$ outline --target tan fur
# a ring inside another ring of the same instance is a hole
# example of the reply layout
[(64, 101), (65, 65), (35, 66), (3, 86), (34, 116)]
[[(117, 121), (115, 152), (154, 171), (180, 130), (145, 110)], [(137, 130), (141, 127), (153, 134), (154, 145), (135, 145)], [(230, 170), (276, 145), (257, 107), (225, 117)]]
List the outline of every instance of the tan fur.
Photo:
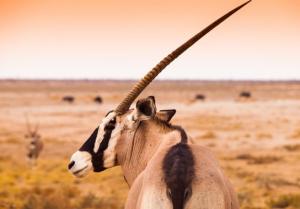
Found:
[[(166, 195), (166, 186), (163, 180), (163, 174), (162, 165), (163, 159), (170, 147), (180, 142), (180, 133), (156, 119), (150, 119), (139, 124), (136, 133), (128, 129), (123, 132), (116, 148), (119, 163), (123, 169), (124, 175), (130, 187), (129, 193), (125, 208), (130, 209), (172, 209), (173, 207), (171, 202)], [(210, 151), (203, 147), (198, 145), (192, 144), (191, 140), (187, 140), (195, 159), (195, 178), (192, 183), (192, 195), (186, 204), (185, 209), (239, 209), (238, 202), (234, 191), (230, 183), (223, 173)]]
[(32, 136), (29, 145), (27, 147), (27, 155), (31, 166), (32, 166), (36, 165), (36, 161), (38, 158), (40, 154), (43, 149), (43, 141), (39, 138), (41, 137), (36, 136)]
[[(180, 127), (173, 127), (159, 120), (169, 121), (176, 112), (169, 111), (169, 114), (159, 116), (156, 111), (155, 99), (153, 96), (137, 101), (135, 110), (129, 111), (130, 106), (138, 96), (164, 68), (191, 46), (213, 29), (252, 0), (250, 0), (222, 16), (183, 44), (162, 60), (136, 84), (114, 111), (110, 112), (103, 120), (98, 129), (92, 153), (89, 148), (85, 148), (91, 156), (91, 162), (83, 158), (80, 152), (74, 153), (68, 166), (70, 171), (75, 175), (80, 171), (84, 176), (88, 170), (82, 170), (92, 165), (95, 171), (100, 171), (118, 164), (122, 167), (125, 178), (131, 187), (125, 209), (172, 209), (176, 203), (176, 208), (181, 207), (199, 209), (235, 209), (239, 208), (235, 194), (229, 182), (222, 172), (211, 153), (201, 146), (192, 144), (192, 142)], [(171, 147), (180, 142), (180, 146), (184, 146), (185, 151), (175, 148), (171, 151), (175, 151), (178, 156), (168, 155)], [(178, 162), (182, 160), (181, 164), (176, 164), (168, 161), (170, 158)], [(172, 190), (169, 194), (172, 200), (172, 204), (167, 193), (167, 188)], [(169, 167), (175, 165), (173, 170), (168, 171)], [(84, 168), (79, 168), (77, 164), (84, 165)], [(91, 142), (95, 138), (89, 138), (87, 142)], [(174, 176), (164, 175), (170, 172)], [(177, 187), (171, 188), (173, 183)], [(107, 140), (111, 140), (109, 142), (107, 148)], [(100, 148), (101, 142), (104, 147)], [(97, 165), (96, 159), (100, 161)], [(183, 172), (183, 175), (176, 175)], [(190, 161), (192, 165), (187, 165)], [(183, 155), (184, 152), (189, 155)], [(189, 147), (185, 144), (188, 143)]]
[(38, 124), (36, 125), (34, 130), (33, 131), (29, 122), (28, 118), (26, 118), (27, 128), (27, 133), (25, 136), (25, 137), (30, 139), (29, 143), (27, 146), (27, 155), (29, 162), (30, 166), (34, 166), (36, 165), (36, 161), (38, 158), (40, 154), (43, 149), (43, 142), (40, 135), (38, 133)]

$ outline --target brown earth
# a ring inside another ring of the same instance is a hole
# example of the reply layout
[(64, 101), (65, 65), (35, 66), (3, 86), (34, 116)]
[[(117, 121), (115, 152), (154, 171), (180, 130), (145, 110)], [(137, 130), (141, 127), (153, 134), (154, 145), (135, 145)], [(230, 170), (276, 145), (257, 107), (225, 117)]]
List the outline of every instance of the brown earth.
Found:
[[(93, 174), (83, 179), (76, 179), (68, 172), (66, 168), (70, 155), (83, 143), (107, 112), (115, 107), (132, 85), (132, 81), (0, 81), (0, 209), (17, 208), (27, 209), (112, 208), (122, 208), (128, 189), (124, 182), (120, 168), (115, 168), (100, 174)], [(177, 114), (174, 118), (173, 123), (183, 126), (191, 137), (198, 143), (207, 146), (212, 150), (237, 190), (242, 208), (300, 208), (300, 82), (241, 82), (159, 81), (152, 84), (142, 96), (154, 95), (159, 109), (173, 108), (177, 109)], [(25, 147), (28, 142), (24, 137), (26, 130), (26, 122), (25, 115), (27, 115), (32, 124), (39, 123), (41, 136), (45, 142), (45, 148), (35, 169), (30, 169), (27, 164)], [(238, 99), (240, 91), (249, 91), (253, 94), (251, 99)], [(60, 99), (67, 94), (75, 97), (75, 102), (71, 104), (64, 103)], [(197, 93), (206, 95), (207, 99), (203, 102), (193, 100)], [(100, 105), (93, 102), (93, 98), (98, 95), (103, 97), (104, 103)]]

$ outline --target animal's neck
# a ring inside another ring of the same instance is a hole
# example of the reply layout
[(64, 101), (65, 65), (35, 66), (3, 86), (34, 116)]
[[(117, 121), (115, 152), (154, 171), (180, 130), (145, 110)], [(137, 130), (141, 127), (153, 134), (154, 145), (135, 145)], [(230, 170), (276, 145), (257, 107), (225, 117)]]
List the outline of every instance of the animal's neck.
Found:
[(123, 170), (127, 183), (131, 186), (134, 181), (139, 174), (146, 168), (147, 164), (151, 159), (158, 149), (162, 142), (163, 137), (169, 132), (173, 130), (167, 127), (162, 127), (154, 122), (141, 122), (136, 132), (130, 137), (124, 141), (125, 148), (118, 157), (119, 162)]

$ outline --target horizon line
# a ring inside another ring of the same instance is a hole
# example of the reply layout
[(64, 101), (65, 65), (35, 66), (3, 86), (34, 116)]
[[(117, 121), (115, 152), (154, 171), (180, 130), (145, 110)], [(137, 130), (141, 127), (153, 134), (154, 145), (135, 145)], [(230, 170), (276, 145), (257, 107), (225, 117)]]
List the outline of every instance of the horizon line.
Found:
[[(0, 82), (10, 81), (14, 82), (23, 81), (33, 82), (46, 81), (55, 81), (59, 82), (63, 81), (70, 82), (77, 82), (81, 81), (90, 82), (109, 81), (116, 82), (135, 82), (139, 80), (140, 79), (122, 79), (102, 78), (93, 79), (87, 78), (0, 78)], [(152, 81), (155, 82), (166, 82), (164, 81), (171, 82), (222, 82), (300, 82), (300, 79), (173, 79), (169, 79), (159, 78)]]

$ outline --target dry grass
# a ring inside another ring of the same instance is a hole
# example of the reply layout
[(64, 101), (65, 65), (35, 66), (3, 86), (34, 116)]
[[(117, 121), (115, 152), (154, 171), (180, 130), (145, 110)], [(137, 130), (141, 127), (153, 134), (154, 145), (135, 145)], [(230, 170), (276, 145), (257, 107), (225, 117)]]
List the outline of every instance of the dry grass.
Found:
[(267, 205), (271, 208), (288, 208), (295, 209), (300, 208), (300, 194), (290, 194), (288, 195), (284, 195), (277, 197), (279, 198), (273, 199), (273, 198), (267, 202)]
[(253, 156), (249, 154), (241, 154), (236, 157), (236, 159), (242, 160), (246, 160), (248, 164), (268, 164), (277, 162), (282, 160), (282, 158), (281, 157), (273, 156)]
[(295, 152), (295, 151), (299, 151), (300, 149), (300, 144), (294, 144), (290, 145), (286, 145), (282, 147), (288, 151)]
[[(98, 124), (102, 117), (117, 104), (131, 86), (132, 82), (93, 81), (63, 82), (46, 81), (42, 82), (8, 82), (2, 81), (0, 87), (0, 209), (99, 209), (103, 208), (110, 209), (123, 208), (128, 189), (126, 185), (120, 168), (111, 169), (100, 174), (90, 174), (86, 179), (75, 179), (66, 169), (69, 157), (83, 142)], [(300, 139), (299, 121), (300, 109), (300, 83), (233, 83), (223, 82), (219, 83), (201, 82), (156, 82), (147, 89), (143, 96), (155, 95), (158, 109), (177, 109), (177, 113), (172, 122), (182, 126), (191, 137), (195, 138), (196, 143), (209, 147), (216, 156), (227, 175), (233, 184), (238, 194), (242, 209), (298, 208), (300, 178), (299, 177), (300, 163), (299, 146), (296, 141), (289, 138)], [(34, 122), (39, 121), (41, 125), (41, 134), (45, 142), (45, 146), (37, 167), (31, 170), (27, 165), (25, 159), (26, 153), (25, 146), (27, 142), (23, 137), (26, 129), (24, 115), (27, 111)], [(234, 102), (238, 92), (246, 88), (255, 93), (255, 99), (250, 102)], [(198, 92), (204, 92), (209, 99), (203, 103), (188, 103)], [(70, 94), (76, 96), (75, 104), (65, 104), (61, 102), (62, 96)], [(95, 95), (101, 95), (105, 101), (101, 106), (97, 105), (91, 100)]]
[(300, 129), (296, 129), (292, 135), (291, 134), (290, 138), (295, 139), (300, 139)]
[(206, 132), (199, 137), (202, 139), (216, 139), (217, 137), (217, 135), (212, 131), (208, 131)]
[[(38, 167), (31, 169), (25, 165), (7, 161), (1, 165), (0, 172), (1, 177), (0, 182), (0, 208), (3, 209), (11, 208), (30, 209), (72, 209), (76, 208), (80, 209), (84, 208), (91, 209), (114, 209), (121, 208), (127, 193), (127, 186), (123, 183), (123, 179), (119, 169), (114, 169), (110, 172), (100, 176), (91, 175), (89, 178), (78, 180), (74, 179), (67, 171), (64, 163), (48, 160), (46, 161), (40, 161)], [(116, 188), (111, 188), (111, 181), (118, 185)]]
[(272, 134), (268, 133), (259, 133), (256, 135), (257, 139), (272, 139)]

